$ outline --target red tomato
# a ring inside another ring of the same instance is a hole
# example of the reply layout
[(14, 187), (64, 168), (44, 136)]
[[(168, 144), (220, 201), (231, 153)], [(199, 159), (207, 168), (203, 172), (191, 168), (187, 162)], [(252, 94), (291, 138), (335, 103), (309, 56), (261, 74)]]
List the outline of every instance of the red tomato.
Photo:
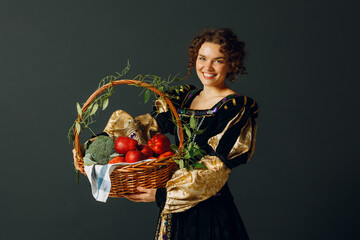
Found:
[(128, 163), (133, 163), (138, 161), (146, 159), (145, 158), (145, 157), (143, 153), (137, 150), (130, 150), (132, 151), (128, 151), (125, 156), (125, 161)]
[(159, 155), (158, 159), (167, 158), (165, 157), (171, 156), (175, 154), (173, 151), (168, 151), (166, 152), (165, 152)]
[(146, 144), (142, 144), (138, 146), (138, 150), (142, 152), (145, 156), (147, 158), (151, 157), (152, 155), (153, 157), (153, 153), (149, 146), (145, 145)]
[(136, 149), (138, 145), (137, 141), (131, 138), (123, 136), (121, 136), (116, 139), (114, 147), (115, 147), (115, 151), (120, 154), (125, 154), (129, 151), (134, 150)]
[(109, 161), (109, 164), (111, 164), (125, 162), (125, 157), (121, 156), (118, 156), (114, 158)]
[(148, 141), (148, 145), (154, 153), (159, 154), (163, 153), (170, 150), (170, 141), (168, 137), (162, 134), (156, 134)]

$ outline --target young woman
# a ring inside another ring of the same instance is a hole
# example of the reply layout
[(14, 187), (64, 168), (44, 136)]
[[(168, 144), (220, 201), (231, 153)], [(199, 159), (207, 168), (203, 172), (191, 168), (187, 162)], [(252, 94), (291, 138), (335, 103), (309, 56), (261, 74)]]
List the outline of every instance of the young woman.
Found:
[[(248, 162), (254, 152), (258, 111), (256, 102), (251, 98), (238, 94), (227, 85), (226, 78), (232, 83), (237, 75), (243, 73), (245, 69), (243, 62), (245, 54), (244, 49), (245, 44), (237, 39), (236, 35), (229, 29), (207, 29), (195, 37), (189, 49), (189, 56), (188, 75), (195, 66), (197, 75), (203, 86), (202, 90), (189, 85), (187, 90), (169, 93), (172, 97), (174, 105), (183, 121), (188, 122), (194, 113), (198, 120), (200, 129), (206, 128), (205, 132), (196, 136), (193, 140), (207, 153), (200, 160), (208, 169), (184, 170), (177, 170), (164, 188), (160, 189), (152, 189), (138, 188), (143, 193), (134, 195), (127, 195), (128, 199), (137, 202), (149, 202), (156, 201), (160, 211), (155, 239), (202, 239), (206, 240), (215, 239), (221, 240), (230, 239), (249, 239), (246, 230), (235, 205), (227, 183), (230, 171), (239, 165)], [(162, 132), (177, 135), (176, 127), (171, 120), (171, 116), (164, 103), (157, 101), (157, 112), (154, 116)]]

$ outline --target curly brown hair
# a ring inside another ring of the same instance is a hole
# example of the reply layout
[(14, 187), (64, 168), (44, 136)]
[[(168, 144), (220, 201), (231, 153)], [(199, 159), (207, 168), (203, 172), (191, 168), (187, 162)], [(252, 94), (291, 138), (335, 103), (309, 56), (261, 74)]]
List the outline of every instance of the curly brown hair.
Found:
[(243, 64), (244, 58), (246, 54), (244, 50), (245, 44), (243, 41), (239, 41), (237, 37), (230, 28), (206, 28), (199, 34), (194, 38), (188, 50), (188, 57), (189, 63), (187, 67), (188, 71), (185, 78), (188, 78), (191, 72), (191, 69), (196, 66), (196, 62), (198, 54), (200, 48), (204, 42), (209, 42), (218, 44), (221, 46), (220, 51), (225, 55), (230, 65), (231, 71), (226, 75), (230, 82), (233, 82), (238, 74), (245, 74), (246, 69)]

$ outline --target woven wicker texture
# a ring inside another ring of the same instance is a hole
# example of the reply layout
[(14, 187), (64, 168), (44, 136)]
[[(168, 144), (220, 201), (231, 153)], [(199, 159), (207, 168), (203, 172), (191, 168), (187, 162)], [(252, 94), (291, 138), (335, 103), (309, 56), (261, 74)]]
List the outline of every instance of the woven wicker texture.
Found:
[[(138, 193), (137, 187), (139, 186), (147, 188), (157, 188), (164, 187), (171, 176), (178, 166), (172, 159), (172, 157), (165, 157), (167, 158), (158, 159), (148, 162), (139, 163), (125, 166), (117, 166), (110, 176), (112, 185), (109, 197), (118, 198), (122, 197), (126, 194), (133, 194)], [(111, 84), (107, 84), (95, 91), (88, 99), (82, 107), (83, 114), (97, 96), (110, 87), (124, 84), (144, 87), (152, 91), (158, 95), (164, 98), (175, 118), (179, 131), (180, 144), (179, 145), (179, 150), (183, 149), (183, 134), (181, 122), (176, 110), (169, 98), (156, 88), (144, 82), (133, 80), (117, 80)], [(81, 173), (85, 174), (83, 163), (83, 157), (80, 144), (79, 135), (75, 129), (75, 149), (77, 153), (77, 163), (80, 168)], [(81, 122), (81, 117), (79, 114), (77, 122)]]

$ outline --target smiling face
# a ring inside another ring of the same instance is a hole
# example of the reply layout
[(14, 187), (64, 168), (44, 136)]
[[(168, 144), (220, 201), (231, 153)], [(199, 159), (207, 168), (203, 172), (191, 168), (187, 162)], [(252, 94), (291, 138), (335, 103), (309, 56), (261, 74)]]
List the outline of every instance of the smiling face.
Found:
[(209, 42), (204, 42), (199, 50), (198, 55), (196, 62), (196, 71), (199, 78), (204, 86), (225, 87), (225, 81), (227, 73), (231, 70), (226, 56), (220, 52), (221, 45)]

